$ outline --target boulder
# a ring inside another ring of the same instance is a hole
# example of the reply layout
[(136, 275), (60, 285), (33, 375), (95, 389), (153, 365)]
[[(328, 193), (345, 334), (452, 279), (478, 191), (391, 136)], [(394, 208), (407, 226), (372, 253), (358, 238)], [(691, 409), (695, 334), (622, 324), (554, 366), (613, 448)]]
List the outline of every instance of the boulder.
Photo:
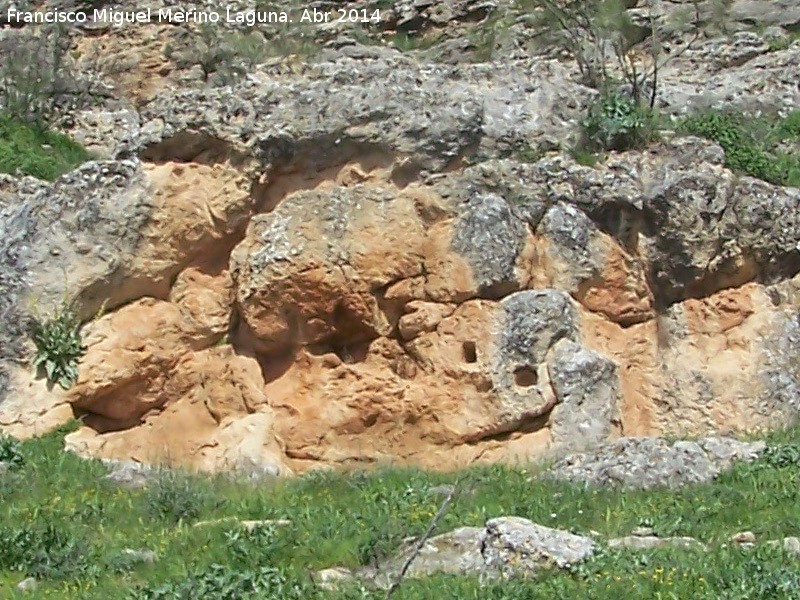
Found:
[(595, 543), (591, 538), (542, 526), (520, 517), (501, 517), (487, 521), (486, 538), (483, 551), (484, 560), (488, 568), (496, 570), (505, 575), (530, 575), (543, 568), (567, 568), (581, 562), (594, 553)]
[[(407, 577), (415, 579), (437, 574), (464, 575), (480, 573), (486, 568), (482, 550), (486, 535), (486, 529), (478, 527), (461, 527), (452, 531), (432, 537), (426, 541), (415, 556), (406, 573)], [(417, 543), (412, 538), (401, 551), (386, 564), (380, 566), (378, 580), (385, 586), (391, 585), (411, 555)]]
[[(441, 574), (489, 577), (531, 576), (544, 569), (568, 568), (589, 558), (595, 550), (595, 542), (590, 538), (542, 526), (523, 518), (509, 516), (488, 520), (485, 527), (462, 527), (430, 538), (414, 553), (418, 543), (414, 538), (408, 540), (395, 556), (374, 568), (366, 567), (354, 572), (346, 572), (326, 570), (316, 575), (327, 585), (356, 577), (385, 588), (392, 585), (407, 562), (412, 559), (405, 576), (414, 579)], [(329, 573), (333, 573), (336, 582), (332, 582)]]
[(762, 442), (743, 442), (730, 438), (709, 438), (692, 441), (669, 442), (658, 438), (621, 438), (613, 442), (602, 445), (588, 451), (568, 456), (558, 461), (546, 472), (546, 476), (598, 486), (619, 486), (629, 488), (649, 489), (656, 487), (680, 487), (685, 485), (710, 482), (721, 471), (731, 467), (735, 461), (753, 461), (767, 446)]
[(154, 551), (147, 549), (134, 549), (126, 548), (121, 551), (120, 555), (129, 565), (146, 564), (151, 564), (155, 563), (157, 556)]
[(38, 581), (33, 577), (27, 577), (21, 581), (15, 586), (17, 591), (23, 594), (36, 591), (38, 588)]

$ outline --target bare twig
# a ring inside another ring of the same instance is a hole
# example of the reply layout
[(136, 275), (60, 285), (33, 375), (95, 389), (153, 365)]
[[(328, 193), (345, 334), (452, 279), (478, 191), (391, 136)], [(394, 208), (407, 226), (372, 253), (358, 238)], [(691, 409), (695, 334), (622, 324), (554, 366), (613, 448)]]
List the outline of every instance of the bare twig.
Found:
[[(701, 28), (702, 20), (700, 10), (700, 4), (701, 0), (693, 0), (695, 12), (694, 23), (693, 22), (694, 35), (680, 50), (673, 54), (664, 57), (661, 61), (655, 60), (652, 70), (643, 75), (643, 82), (649, 78), (654, 80), (653, 88), (655, 89), (658, 77), (658, 73), (659, 69), (664, 67), (667, 63), (681, 56), (694, 47), (695, 42), (703, 35)], [(653, 42), (658, 44), (658, 51), (654, 52), (654, 56), (660, 55), (660, 42)], [(655, 92), (654, 90), (651, 99), (652, 106), (655, 104)]]
[(445, 498), (436, 514), (431, 521), (427, 530), (417, 541), (409, 556), (404, 563), (395, 580), (387, 590), (383, 600), (389, 600), (392, 595), (401, 584), (409, 568), (421, 551), (426, 542), (434, 532), (439, 522), (444, 516), (452, 503), (457, 493), (459, 485), (456, 483)]
[(657, 94), (658, 78), (658, 61), (660, 49), (660, 36), (658, 35), (656, 19), (656, 4), (659, 0), (650, 0), (648, 6), (651, 31), (651, 54), (653, 62), (652, 88), (649, 106), (651, 110), (654, 108)]

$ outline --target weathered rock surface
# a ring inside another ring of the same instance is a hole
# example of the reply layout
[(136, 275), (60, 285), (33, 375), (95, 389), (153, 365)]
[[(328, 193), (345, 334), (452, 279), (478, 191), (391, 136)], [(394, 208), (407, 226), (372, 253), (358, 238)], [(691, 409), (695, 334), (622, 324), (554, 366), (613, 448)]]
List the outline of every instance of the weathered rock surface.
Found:
[[(695, 435), (766, 427), (795, 418), (800, 405), (800, 243), (800, 194), (726, 170), (721, 147), (695, 138), (670, 137), (644, 151), (614, 153), (595, 167), (582, 166), (566, 154), (591, 91), (576, 83), (574, 65), (529, 53), (525, 44), (508, 43), (502, 61), (467, 64), (456, 38), (429, 55), (361, 45), (334, 27), (318, 31), (327, 46), (312, 60), (272, 59), (229, 85), (193, 66), (181, 67), (188, 28), (151, 23), (111, 34), (103, 25), (72, 31), (82, 66), (100, 71), (124, 96), (78, 112), (65, 128), (108, 160), (90, 162), (53, 183), (0, 177), (0, 425), (17, 435), (34, 435), (79, 414), (87, 426), (67, 438), (69, 447), (83, 454), (151, 463), (180, 462), (206, 469), (234, 469), (258, 479), (324, 465), (402, 462), (449, 469), (479, 461), (518, 460), (590, 446), (620, 435)], [(660, 72), (659, 105), (673, 115), (723, 103), (755, 110), (798, 106), (797, 45), (784, 43), (796, 11), (782, 0), (770, 2), (781, 14), (768, 18), (743, 1), (734, 3), (731, 35), (704, 38), (681, 50), (666, 18), (683, 3), (665, 3), (664, 47), (676, 55)], [(730, 459), (731, 443), (707, 441), (678, 448), (662, 442), (625, 442), (620, 463), (605, 455), (578, 478), (655, 486), (707, 479)], [(51, 389), (29, 369), (31, 350), (26, 333), (32, 303), (47, 315), (66, 297), (77, 301), (84, 319), (87, 348), (74, 389)], [(469, 0), (397, 3), (387, 13), (387, 32), (464, 27), (507, 5)], [(752, 20), (784, 30), (746, 31)], [(666, 457), (663, 470), (648, 467), (652, 455)], [(448, 63), (425, 62), (436, 53)]]
[(711, 481), (721, 471), (731, 466), (737, 460), (752, 461), (767, 447), (763, 442), (742, 442), (729, 438), (707, 438), (696, 441), (678, 441), (671, 444), (665, 440), (657, 438), (622, 438), (589, 451), (568, 456), (555, 463), (548, 471), (545, 476), (602, 486), (617, 486), (647, 489), (660, 486), (674, 487)]
[(554, 348), (553, 359), (548, 368), (554, 392), (559, 403), (553, 410), (552, 421), (553, 442), (560, 447), (569, 448), (593, 445), (604, 442), (618, 432), (621, 424), (619, 409), (621, 399), (617, 366), (613, 361), (565, 339)]
[(545, 527), (519, 517), (503, 517), (489, 520), (486, 526), (486, 539), (483, 551), (484, 559), (488, 568), (497, 570), (503, 574), (531, 574), (542, 568), (552, 567), (565, 568), (579, 563), (594, 552), (595, 544), (591, 538)]
[[(595, 542), (590, 538), (542, 526), (523, 518), (510, 516), (490, 519), (484, 527), (462, 527), (426, 540), (410, 564), (405, 577), (418, 578), (439, 574), (479, 575), (485, 577), (531, 576), (544, 569), (565, 568), (578, 564), (592, 555), (595, 549)], [(343, 580), (358, 577), (382, 587), (390, 586), (411, 557), (416, 546), (415, 540), (410, 540), (394, 557), (374, 568), (365, 568), (347, 573), (338, 569), (327, 569), (317, 574), (318, 583), (332, 587)]]
[(181, 91), (158, 96), (140, 110), (141, 128), (119, 146), (117, 156), (143, 152), (145, 157), (164, 156), (177, 147), (185, 147), (184, 160), (193, 156), (190, 132), (200, 132), (213, 139), (229, 141), (233, 150), (244, 155), (254, 155), (266, 165), (294, 165), (298, 155), (313, 148), (313, 165), (319, 169), (346, 160), (358, 146), (382, 149), (407, 157), (408, 166), (437, 172), (461, 156), (466, 148), (476, 145), (490, 155), (540, 140), (558, 145), (557, 132), (576, 116), (580, 98), (589, 92), (569, 82), (564, 67), (552, 61), (525, 65), (466, 65), (462, 67), (424, 66), (395, 52), (373, 47), (356, 47), (325, 56), (312, 67), (312, 75), (287, 76), (280, 66), (264, 70), (261, 76), (230, 87)]
[[(67, 282), (74, 295), (98, 306), (105, 292), (116, 303), (144, 293), (152, 298), (132, 301), (86, 327), (88, 348), (77, 385), (66, 394), (49, 394), (38, 414), (62, 415), (59, 406), (85, 414), (89, 428), (70, 436), (70, 447), (85, 453), (158, 463), (166, 453), (204, 468), (249, 464), (274, 474), (323, 462), (379, 461), (401, 457), (432, 466), (539, 454), (549, 449), (587, 446), (622, 433), (700, 432), (764, 423), (795, 410), (798, 374), (789, 369), (796, 324), (786, 312), (796, 297), (791, 279), (769, 291), (756, 283), (717, 292), (715, 282), (707, 298), (681, 300), (653, 320), (653, 295), (669, 298), (676, 287), (648, 289), (646, 271), (675, 267), (670, 245), (690, 233), (691, 227), (655, 227), (639, 190), (671, 164), (687, 172), (690, 159), (726, 177), (716, 146), (689, 139), (667, 144), (661, 160), (630, 153), (597, 170), (550, 157), (529, 166), (500, 160), (401, 188), (392, 183), (392, 159), (381, 152), (330, 170), (315, 180), (286, 175), (271, 187), (237, 176), (230, 163), (142, 166), (132, 162), (127, 176), (138, 182), (132, 194), (122, 178), (122, 196), (142, 208), (143, 233), (109, 264), (97, 260), (90, 277)], [(797, 241), (779, 234), (757, 238), (766, 251), (753, 258), (753, 273), (768, 271), (773, 256)], [(70, 237), (80, 224), (53, 216), (48, 222), (25, 221), (31, 236), (44, 236), (48, 228)], [(34, 422), (12, 395), (0, 408), (0, 416), (19, 432)], [(57, 184), (50, 202), (68, 204), (74, 186), (88, 185), (74, 175)], [(791, 192), (767, 185), (769, 202), (794, 202)], [(121, 203), (113, 208), (121, 214), (101, 221), (111, 235), (110, 222), (129, 218)], [(720, 243), (705, 240), (707, 228), (693, 233), (713, 254)], [(39, 270), (39, 286), (53, 290), (55, 277)], [(705, 271), (690, 278), (696, 287), (716, 278)], [(679, 256), (695, 256), (700, 245), (689, 241)], [(249, 218), (251, 213), (284, 197), (274, 210)], [(15, 380), (16, 390), (37, 388), (34, 381)], [(118, 277), (127, 283), (126, 291), (105, 282)], [(37, 267), (16, 260), (20, 275)], [(30, 202), (23, 196), (9, 206), (19, 209)], [(202, 188), (210, 178), (217, 182), (216, 192)], [(77, 172), (89, 177), (102, 163)], [(786, 299), (786, 308), (773, 302), (775, 293)], [(714, 261), (708, 253), (701, 262), (706, 270)], [(21, 310), (24, 294), (8, 310)], [(613, 267), (620, 256), (628, 267)]]
[[(480, 527), (461, 527), (449, 532), (435, 536), (426, 541), (410, 565), (405, 575), (411, 578), (419, 578), (436, 574), (446, 574), (459, 575), (481, 573), (485, 571), (487, 566), (482, 550), (486, 540), (487, 530)], [(390, 585), (409, 558), (416, 544), (413, 540), (406, 544), (407, 548), (401, 551), (387, 563), (378, 567), (378, 580)]]

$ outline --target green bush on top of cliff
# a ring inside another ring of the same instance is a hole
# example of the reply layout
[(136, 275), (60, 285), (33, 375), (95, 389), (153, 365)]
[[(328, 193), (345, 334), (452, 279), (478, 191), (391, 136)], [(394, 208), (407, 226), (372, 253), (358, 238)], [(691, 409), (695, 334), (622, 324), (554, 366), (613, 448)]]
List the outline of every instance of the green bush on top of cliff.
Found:
[(18, 176), (31, 176), (44, 180), (51, 181), (89, 159), (89, 155), (83, 147), (63, 134), (47, 131), (24, 123), (6, 114), (0, 113), (0, 172)]
[(0, 63), (0, 112), (11, 119), (41, 131), (48, 130), (68, 115), (93, 103), (104, 96), (96, 93), (89, 79), (81, 75), (70, 56), (73, 39), (69, 28), (61, 24), (41, 24), (34, 27), (7, 30), (0, 38), (0, 55), (3, 59)]
[(18, 176), (31, 176), (51, 181), (87, 160), (90, 156), (81, 146), (64, 135), (54, 132), (51, 128), (66, 116), (89, 103), (93, 96), (89, 84), (78, 78), (69, 58), (71, 39), (67, 29), (62, 26), (41, 26), (10, 31), (0, 38), (0, 91), (0, 172)]
[(4, 56), (0, 64), (0, 106), (5, 114), (15, 120), (40, 129), (45, 130), (61, 116), (68, 105), (74, 82), (66, 62), (70, 40), (65, 28), (58, 26), (43, 26), (34, 34), (26, 31), (0, 38), (0, 54)]
[(795, 111), (783, 118), (770, 117), (751, 118), (729, 111), (712, 111), (687, 118), (681, 125), (682, 132), (707, 138), (716, 142), (725, 149), (726, 165), (731, 169), (778, 185), (793, 186), (800, 186), (800, 111)]

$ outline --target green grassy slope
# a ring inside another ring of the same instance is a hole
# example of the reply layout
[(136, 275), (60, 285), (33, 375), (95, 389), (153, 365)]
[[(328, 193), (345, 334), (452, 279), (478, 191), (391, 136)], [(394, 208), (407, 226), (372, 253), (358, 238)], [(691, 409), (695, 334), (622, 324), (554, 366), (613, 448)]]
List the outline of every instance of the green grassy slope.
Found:
[[(99, 461), (83, 461), (61, 450), (63, 431), (21, 444), (21, 465), (0, 478), (0, 598), (22, 597), (13, 587), (28, 574), (40, 579), (36, 598), (139, 599), (191, 598), (328, 599), (383, 598), (383, 592), (363, 590), (356, 584), (331, 593), (318, 590), (310, 583), (310, 572), (333, 565), (357, 566), (391, 554), (402, 538), (423, 533), (443, 498), (429, 492), (430, 487), (460, 479), (462, 492), (438, 528), (442, 532), (461, 525), (483, 525), (487, 518), (515, 514), (545, 525), (587, 534), (592, 529), (608, 537), (628, 534), (636, 526), (646, 524), (662, 535), (691, 535), (712, 546), (709, 554), (671, 549), (637, 553), (607, 550), (571, 571), (544, 573), (536, 580), (517, 580), (480, 584), (476, 578), (435, 577), (422, 581), (406, 581), (393, 597), (407, 600), (573, 598), (699, 598), (703, 599), (788, 598), (800, 597), (800, 561), (762, 543), (747, 551), (726, 542), (731, 534), (746, 529), (753, 530), (761, 541), (800, 534), (800, 452), (794, 431), (773, 435), (773, 442), (785, 445), (782, 452), (754, 465), (739, 465), (712, 484), (644, 492), (586, 489), (581, 486), (533, 479), (533, 470), (495, 466), (446, 475), (390, 468), (370, 472), (322, 473), (266, 484), (241, 483), (222, 477), (171, 477), (142, 490), (128, 491), (102, 479), (107, 470)], [(251, 535), (229, 523), (194, 529), (191, 522), (232, 516), (242, 519), (290, 518), (290, 526), (258, 529)], [(159, 558), (152, 564), (134, 564), (121, 553), (125, 548), (154, 550)]]

